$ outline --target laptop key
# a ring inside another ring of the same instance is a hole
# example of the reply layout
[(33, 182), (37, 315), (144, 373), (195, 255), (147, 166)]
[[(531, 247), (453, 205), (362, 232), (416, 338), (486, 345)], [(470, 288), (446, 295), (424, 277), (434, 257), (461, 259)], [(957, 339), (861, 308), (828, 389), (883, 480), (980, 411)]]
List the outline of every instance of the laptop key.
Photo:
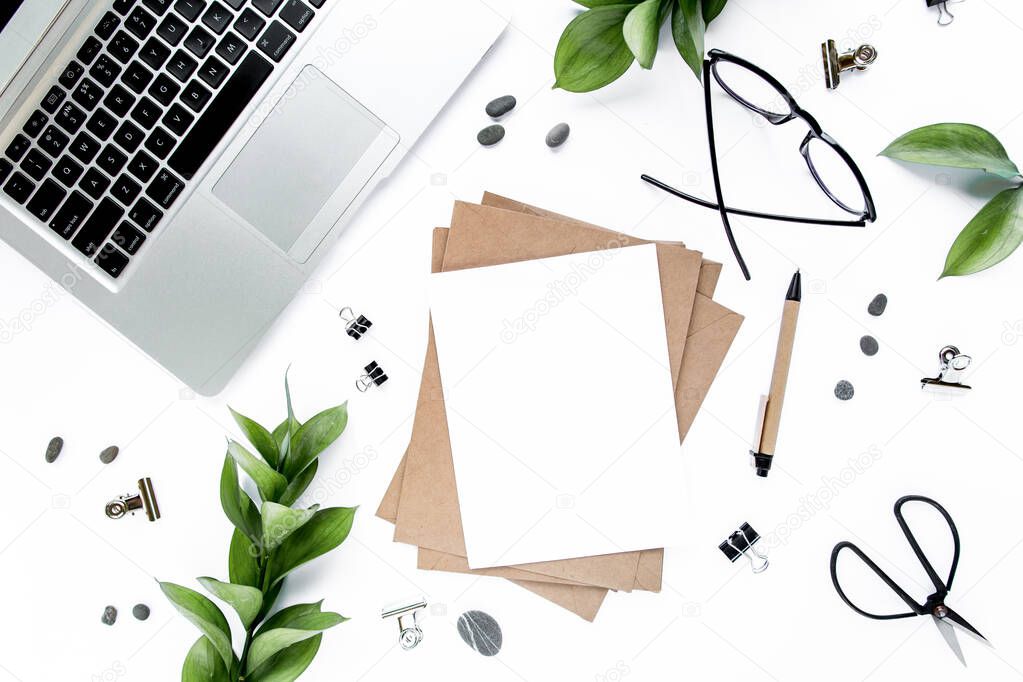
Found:
[(75, 133), (85, 121), (85, 113), (73, 103), (66, 102), (60, 109), (55, 118), (56, 123), (70, 133)]
[(157, 170), (159, 165), (156, 160), (143, 151), (141, 151), (136, 154), (128, 165), (126, 170), (144, 183), (149, 181)]
[(58, 78), (58, 82), (66, 88), (71, 89), (77, 82), (84, 71), (84, 67), (76, 61), (71, 61)]
[(143, 4), (152, 11), (159, 16), (161, 16), (170, 8), (173, 3), (173, 0), (142, 0)]
[(174, 133), (180, 136), (184, 134), (188, 127), (193, 122), (195, 117), (179, 104), (173, 104), (164, 117), (162, 123)]
[(169, 208), (184, 188), (184, 182), (166, 170), (161, 170), (153, 181), (146, 189), (146, 195), (157, 202), (164, 209)]
[(129, 255), (135, 255), (147, 237), (144, 234), (126, 221), (121, 223), (111, 238), (112, 243), (117, 245)]
[(103, 150), (96, 161), (97, 165), (111, 176), (116, 176), (128, 161), (128, 156), (112, 145), (108, 144)]
[(202, 12), (206, 5), (205, 0), (177, 0), (174, 6), (176, 12), (190, 22), (194, 22)]
[(266, 54), (275, 62), (279, 62), (285, 55), (295, 41), (297, 37), (281, 23), (277, 21), (273, 21), (257, 42), (258, 48)]
[(90, 164), (99, 152), (101, 147), (100, 143), (88, 134), (84, 132), (77, 136), (69, 149), (71, 154), (84, 164)]
[(162, 112), (161, 108), (157, 104), (147, 97), (142, 97), (131, 113), (131, 118), (148, 130), (152, 128), (157, 122)]
[(314, 7), (318, 9), (322, 7), (325, 3), (325, 0), (309, 0), (310, 4)]
[(108, 40), (121, 22), (120, 18), (115, 14), (111, 12), (107, 12), (100, 21), (95, 28), (95, 33), (103, 40)]
[(281, 11), (279, 17), (286, 23), (298, 32), (302, 32), (312, 19), (315, 14), (311, 8), (300, 0), (286, 0), (285, 6)]
[(252, 0), (252, 5), (267, 16), (272, 16), (276, 10), (281, 5), (282, 0)]
[(104, 86), (108, 87), (112, 85), (123, 68), (113, 60), (109, 55), (103, 54), (90, 69), (89, 75)]
[(124, 214), (124, 209), (110, 198), (105, 198), (100, 201), (95, 210), (88, 218), (72, 241), (72, 245), (85, 255), (90, 256), (96, 253)]
[(4, 186), (4, 192), (18, 203), (24, 203), (29, 197), (35, 189), (35, 184), (25, 176), (19, 172), (15, 171)]
[(90, 64), (100, 52), (102, 48), (102, 43), (95, 36), (88, 36), (76, 54), (78, 60), (85, 65)]
[(162, 128), (158, 126), (149, 136), (146, 140), (144, 147), (160, 160), (165, 159), (170, 152), (176, 142), (175, 138)]
[(37, 149), (30, 149), (18, 167), (34, 179), (38, 181), (42, 180), (53, 163), (51, 159)]
[(134, 152), (142, 142), (144, 138), (144, 134), (142, 130), (129, 121), (124, 121), (118, 129), (114, 136), (114, 141), (129, 153)]
[(127, 33), (122, 30), (116, 34), (109, 44), (108, 49), (115, 59), (125, 65), (132, 58), (139, 48), (139, 43)]
[(60, 87), (54, 84), (50, 89), (40, 104), (43, 110), (50, 114), (55, 113), (66, 96), (65, 91)]
[(197, 68), (199, 63), (182, 50), (178, 50), (171, 59), (167, 66), (167, 71), (181, 82), (185, 82)]
[(215, 39), (208, 31), (199, 26), (195, 26), (186, 38), (184, 42), (184, 47), (200, 58), (204, 57), (214, 45)]
[(224, 2), (234, 10), (238, 10), (245, 4), (246, 0), (224, 0)]
[(51, 179), (46, 179), (26, 206), (27, 210), (40, 220), (45, 222), (52, 216), (57, 207), (67, 194), (67, 191)]
[(40, 147), (49, 154), (54, 157), (58, 156), (68, 144), (70, 138), (53, 125), (49, 125), (37, 142)]
[(230, 64), (235, 64), (243, 55), (247, 49), (246, 45), (234, 32), (228, 32), (221, 40), (217, 46), (216, 52), (219, 56)]
[(4, 183), (3, 182), (13, 170), (13, 164), (8, 160), (0, 157), (0, 183)]
[(165, 74), (159, 74), (148, 91), (148, 94), (165, 106), (170, 106), (176, 96), (181, 88), (175, 81)]
[(217, 88), (228, 75), (228, 67), (215, 57), (211, 56), (204, 63), (199, 71), (199, 78), (212, 88)]
[(250, 52), (242, 61), (191, 130), (181, 141), (167, 164), (186, 180), (191, 179), (272, 72), (273, 66), (256, 52)]
[(180, 99), (189, 107), (194, 111), (198, 113), (209, 100), (212, 93), (193, 79), (184, 89)]
[(97, 200), (101, 197), (107, 188), (111, 185), (111, 180), (97, 169), (90, 168), (82, 179), (79, 185), (88, 195)]
[[(111, 189), (111, 194), (123, 204), (128, 207), (134, 199), (138, 196), (142, 188), (139, 184), (126, 175), (121, 175)], [(130, 250), (129, 253), (134, 253)]]
[(102, 88), (96, 83), (88, 78), (83, 78), (72, 93), (72, 99), (89, 111), (93, 110), (99, 102), (103, 94)]
[(86, 198), (83, 194), (77, 191), (73, 191), (68, 199), (59, 210), (49, 224), (49, 228), (66, 240), (72, 236), (82, 223), (87, 215), (93, 208), (93, 203)]
[(108, 242), (100, 251), (94, 261), (102, 270), (115, 279), (119, 277), (127, 266), (129, 262), (129, 258)]
[(125, 14), (131, 9), (135, 2), (135, 0), (116, 0), (113, 4), (113, 9), (120, 14), (123, 15)]
[(153, 204), (144, 198), (139, 198), (129, 214), (129, 218), (137, 225), (141, 227), (147, 232), (151, 232), (163, 216), (163, 212), (156, 208)]
[(175, 14), (170, 13), (163, 21), (157, 30), (157, 34), (172, 46), (177, 46), (179, 42), (183, 39), (187, 31), (187, 24), (183, 21)]
[(248, 40), (254, 40), (265, 25), (266, 21), (250, 8), (246, 8), (239, 16), (234, 25), (235, 30)]
[(41, 133), (48, 121), (47, 115), (42, 110), (36, 110), (29, 118), (23, 128), (24, 133), (33, 139)]
[(139, 95), (143, 92), (153, 78), (153, 73), (150, 71), (138, 61), (134, 61), (126, 68), (122, 81), (133, 91)]
[(8, 146), (5, 153), (13, 161), (18, 163), (31, 146), (31, 142), (26, 136), (19, 133), (12, 140)]
[(104, 100), (103, 104), (117, 116), (124, 117), (130, 110), (136, 99), (128, 90), (119, 84), (113, 86), (107, 96)]
[(136, 7), (125, 21), (124, 27), (140, 39), (145, 39), (152, 31), (156, 25), (156, 18), (141, 7)]
[(218, 2), (214, 1), (203, 15), (202, 22), (211, 30), (218, 35), (223, 33), (228, 26), (233, 16), (223, 5)]
[(86, 128), (103, 141), (107, 140), (116, 128), (117, 120), (108, 112), (101, 108), (96, 110), (90, 119), (86, 122)]
[(160, 41), (155, 38), (150, 38), (143, 46), (138, 56), (144, 62), (150, 67), (154, 69), (158, 69), (165, 63), (171, 52), (169, 48)]
[(56, 164), (52, 172), (53, 176), (67, 187), (73, 187), (83, 172), (83, 167), (68, 156), (64, 155)]

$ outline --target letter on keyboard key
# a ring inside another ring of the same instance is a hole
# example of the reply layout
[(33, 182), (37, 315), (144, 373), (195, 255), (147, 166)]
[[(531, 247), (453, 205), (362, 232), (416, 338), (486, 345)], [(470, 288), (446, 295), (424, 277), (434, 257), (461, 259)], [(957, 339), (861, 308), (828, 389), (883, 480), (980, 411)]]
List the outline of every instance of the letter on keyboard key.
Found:
[(113, 230), (124, 213), (122, 208), (110, 198), (104, 198), (93, 213), (86, 221), (82, 228), (72, 241), (72, 245), (87, 256), (91, 256), (97, 252), (106, 238)]
[(86, 216), (93, 207), (93, 203), (86, 198), (83, 194), (77, 191), (73, 191), (70, 197), (60, 209), (48, 226), (65, 240), (72, 236), (81, 224)]
[(187, 181), (192, 178), (259, 89), (274, 68), (268, 61), (254, 52), (249, 52), (189, 132), (181, 141), (167, 164)]
[(40, 188), (26, 206), (30, 213), (34, 215), (42, 221), (48, 220), (56, 208), (66, 195), (66, 191), (51, 179), (46, 179), (43, 183)]

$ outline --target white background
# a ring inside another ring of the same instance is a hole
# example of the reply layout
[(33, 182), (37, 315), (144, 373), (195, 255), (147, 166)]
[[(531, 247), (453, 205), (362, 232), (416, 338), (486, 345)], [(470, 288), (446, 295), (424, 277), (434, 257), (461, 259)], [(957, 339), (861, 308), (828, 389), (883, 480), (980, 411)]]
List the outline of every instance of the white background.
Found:
[[(576, 10), (569, 0), (519, 1), (513, 25), (395, 174), (370, 201), (335, 250), (222, 396), (198, 399), (67, 297), (47, 298), (53, 286), (15, 253), (0, 249), (0, 321), (24, 316), (32, 326), (0, 348), (1, 447), (0, 680), (174, 680), (196, 631), (161, 599), (154, 578), (187, 583), (196, 575), (225, 576), (229, 526), (219, 509), (216, 486), (230, 424), (226, 404), (270, 425), (283, 417), (282, 374), (289, 363), (300, 418), (350, 397), (351, 423), (339, 444), (324, 455), (317, 497), (326, 504), (362, 505), (352, 536), (338, 551), (292, 577), (282, 603), (318, 599), (353, 619), (328, 633), (307, 680), (393, 680), (404, 674), (449, 679), (873, 679), (1013, 679), (1021, 675), (1018, 580), (1021, 572), (1019, 372), (1023, 254), (977, 277), (935, 281), (954, 235), (1002, 184), (930, 168), (913, 168), (875, 156), (895, 135), (937, 121), (972, 121), (996, 133), (1019, 162), (1023, 160), (1023, 106), (1017, 70), (1023, 6), (1011, 0), (968, 0), (951, 28), (940, 29), (922, 0), (813, 1), (732, 0), (711, 28), (708, 43), (746, 57), (774, 73), (861, 164), (874, 192), (880, 219), (866, 229), (836, 229), (734, 220), (755, 280), (742, 282), (713, 213), (669, 198), (637, 180), (644, 171), (710, 194), (700, 87), (665, 39), (653, 72), (634, 71), (593, 97), (550, 90), (552, 53), (561, 30)], [(688, 477), (680, 484), (679, 547), (667, 552), (663, 593), (611, 594), (592, 625), (503, 581), (416, 571), (414, 549), (390, 543), (391, 527), (371, 515), (407, 443), (425, 345), (430, 228), (446, 224), (453, 199), (478, 200), (484, 188), (644, 237), (680, 238), (726, 265), (716, 298), (748, 317), (686, 443)], [(908, 492), (932, 495), (951, 510), (963, 539), (963, 556), (949, 603), (994, 641), (993, 652), (963, 639), (969, 670), (964, 672), (927, 619), (877, 623), (853, 614), (835, 596), (826, 567), (832, 545), (843, 538), (857, 541), (919, 598), (925, 581), (890, 513), (895, 498)], [(718, 97), (720, 146), (728, 193), (750, 207), (827, 211), (796, 153), (799, 123), (769, 130)], [(753, 479), (745, 453), (759, 394), (766, 389), (785, 284), (797, 264), (804, 271), (804, 302), (775, 468), (767, 481)], [(918, 390), (919, 379), (936, 371), (938, 349), (951, 342), (974, 357), (971, 395), (957, 402), (932, 400)], [(881, 56), (869, 72), (846, 77), (837, 92), (826, 92), (820, 77), (819, 44), (825, 38), (876, 44)], [(715, 545), (744, 520), (767, 536), (773, 565), (761, 576), (725, 562)], [(396, 626), (378, 617), (383, 604), (422, 593), (434, 607), (424, 620), (425, 642), (411, 654), (396, 648)], [(139, 475), (152, 475), (165, 515), (160, 522), (106, 520), (102, 503), (132, 489)], [(453, 622), (466, 609), (485, 609), (504, 626), (505, 647), (497, 659), (484, 659), (460, 643)], [(475, 143), (487, 100), (508, 92), (520, 98), (503, 143), (486, 150)], [(335, 310), (349, 304), (375, 322), (358, 344), (345, 336)], [(383, 389), (359, 395), (352, 382), (369, 360), (381, 362), (392, 379)], [(572, 138), (557, 154), (542, 145), (545, 132), (560, 120), (572, 124)], [(68, 442), (57, 465), (43, 463), (44, 445), (57, 433)], [(866, 303), (880, 290), (892, 301), (881, 319), (866, 315)], [(840, 404), (831, 392), (842, 377), (857, 386), (854, 400)], [(864, 332), (878, 337), (882, 351), (867, 359), (857, 347)], [(112, 629), (98, 620), (106, 604), (117, 604), (123, 615)], [(115, 464), (102, 466), (96, 454), (110, 443), (123, 448)], [(140, 600), (154, 608), (149, 622), (132, 620), (129, 609)], [(850, 475), (849, 462), (864, 453), (871, 464)]]

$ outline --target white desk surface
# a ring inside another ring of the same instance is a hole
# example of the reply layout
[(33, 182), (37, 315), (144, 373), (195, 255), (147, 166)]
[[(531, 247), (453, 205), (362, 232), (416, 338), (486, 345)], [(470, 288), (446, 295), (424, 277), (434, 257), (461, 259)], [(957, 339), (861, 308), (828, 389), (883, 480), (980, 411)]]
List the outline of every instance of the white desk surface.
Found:
[[(967, 174), (899, 164), (876, 155), (892, 138), (916, 126), (939, 121), (971, 121), (995, 132), (1018, 162), (1023, 161), (1023, 100), (1015, 66), (1023, 27), (1023, 6), (1011, 0), (971, 0), (955, 7), (957, 23), (942, 30), (922, 0), (841, 2), (732, 0), (709, 32), (708, 44), (746, 57), (775, 74), (860, 163), (874, 192), (880, 219), (866, 229), (809, 227), (741, 219), (733, 221), (755, 280), (742, 282), (713, 212), (667, 197), (638, 180), (643, 171), (711, 196), (701, 91), (665, 34), (653, 72), (633, 71), (595, 96), (551, 91), (553, 47), (576, 7), (568, 0), (518, 2), (512, 26), (389, 181), (382, 186), (226, 391), (214, 399), (196, 398), (8, 249), (0, 249), (0, 321), (23, 317), (32, 327), (1, 346), (0, 571), (5, 614), (0, 625), (0, 681), (101, 680), (175, 680), (196, 631), (164, 601), (153, 578), (192, 584), (195, 575), (225, 576), (229, 525), (219, 509), (218, 482), (226, 434), (237, 434), (226, 405), (272, 425), (283, 416), (282, 374), (289, 363), (299, 417), (350, 398), (351, 422), (341, 441), (324, 455), (316, 493), (324, 504), (361, 505), (354, 532), (342, 548), (291, 577), (281, 603), (319, 599), (353, 619), (328, 633), (306, 680), (394, 680), (404, 675), (456, 680), (636, 679), (899, 680), (920, 677), (987, 680), (1023, 677), (1018, 583), (1023, 564), (1018, 482), (1023, 472), (1023, 420), (1019, 420), (1023, 254), (973, 278), (936, 281), (949, 244), (998, 185)], [(477, 200), (486, 189), (641, 236), (681, 240), (726, 264), (716, 298), (747, 318), (684, 446), (690, 476), (680, 484), (679, 547), (667, 551), (663, 593), (610, 594), (595, 623), (587, 623), (505, 581), (418, 571), (413, 548), (391, 543), (391, 527), (372, 514), (408, 442), (426, 340), (426, 292), (431, 228), (446, 225), (454, 199)], [(835, 595), (828, 572), (829, 551), (838, 540), (855, 540), (920, 598), (930, 591), (890, 512), (896, 497), (924, 493), (944, 503), (958, 524), (964, 550), (949, 603), (991, 639), (994, 651), (960, 637), (970, 668), (964, 671), (926, 618), (874, 623), (851, 612)], [(826, 211), (798, 156), (799, 123), (769, 130), (718, 96), (727, 197), (746, 208)], [(767, 481), (754, 479), (746, 454), (759, 394), (767, 388), (784, 288), (797, 264), (804, 272), (804, 301), (775, 470)], [(938, 348), (951, 342), (973, 357), (972, 394), (957, 402), (934, 400), (918, 390), (919, 378), (936, 373)], [(824, 90), (819, 65), (820, 42), (827, 38), (876, 44), (881, 56), (868, 73), (849, 75), (835, 93)], [(744, 520), (767, 536), (772, 565), (762, 576), (726, 562), (715, 546)], [(152, 475), (165, 517), (158, 523), (106, 520), (102, 503), (132, 489), (139, 475)], [(503, 626), (505, 647), (496, 660), (480, 657), (459, 640), (453, 623), (468, 608), (489, 611)], [(398, 649), (396, 626), (378, 615), (387, 602), (422, 594), (433, 606), (424, 620), (425, 640), (413, 653)], [(520, 98), (500, 145), (484, 150), (474, 141), (488, 100), (508, 92)], [(345, 336), (335, 310), (347, 304), (374, 320), (371, 332), (357, 343)], [(371, 359), (383, 364), (391, 378), (384, 388), (360, 395), (352, 382)], [(571, 139), (557, 154), (543, 146), (544, 133), (562, 119), (572, 125)], [(43, 463), (45, 443), (56, 434), (67, 442), (58, 464)], [(868, 317), (866, 303), (882, 290), (891, 299), (884, 317)], [(882, 349), (873, 359), (861, 355), (857, 340), (866, 332), (878, 337)], [(852, 402), (838, 402), (831, 390), (844, 377), (857, 387)], [(116, 463), (103, 467), (96, 454), (111, 443), (123, 449)], [(129, 614), (136, 601), (150, 604), (153, 616), (142, 624)], [(122, 611), (114, 628), (99, 623), (107, 603)]]

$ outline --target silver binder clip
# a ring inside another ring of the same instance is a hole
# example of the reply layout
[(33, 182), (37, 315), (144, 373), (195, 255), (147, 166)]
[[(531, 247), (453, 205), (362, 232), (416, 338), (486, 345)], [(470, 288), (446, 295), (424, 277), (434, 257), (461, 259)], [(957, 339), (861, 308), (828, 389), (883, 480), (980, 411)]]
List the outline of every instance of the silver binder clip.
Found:
[(150, 478), (146, 477), (138, 480), (139, 494), (127, 494), (107, 503), (105, 507), (105, 514), (112, 519), (119, 519), (129, 514), (134, 515), (134, 512), (140, 509), (144, 510), (150, 522), (154, 522), (161, 517), (153, 486)]
[(386, 382), (388, 378), (382, 367), (381, 368), (375, 360), (363, 368), (365, 373), (356, 380), (356, 387), (362, 392), (366, 392), (373, 386), (379, 386)]
[(939, 26), (947, 26), (953, 22), (955, 18), (948, 8), (948, 4), (951, 2), (961, 2), (964, 0), (927, 0), (927, 7), (938, 7), (938, 17), (937, 22)]
[(949, 345), (942, 348), (939, 353), (940, 369), (937, 378), (921, 378), (921, 389), (939, 389), (968, 390), (972, 388), (960, 382), (965, 371), (970, 365), (972, 361), (971, 357), (961, 353), (957, 347)]
[(345, 306), (339, 312), (339, 316), (345, 323), (345, 330), (347, 334), (355, 340), (359, 339), (366, 333), (373, 323), (364, 316), (355, 314), (351, 307)]
[(822, 54), (826, 88), (835, 89), (840, 85), (840, 73), (851, 70), (862, 71), (867, 69), (877, 58), (877, 50), (872, 45), (864, 44), (852, 51), (839, 53), (834, 40), (830, 39), (822, 44)]
[(420, 599), (414, 602), (387, 607), (382, 610), (382, 619), (396, 617), (399, 629), (399, 643), (403, 650), (410, 650), (416, 647), (423, 639), (423, 633), (417, 621), (417, 614), (428, 605), (424, 600)]
[(756, 574), (762, 572), (768, 568), (769, 564), (768, 558), (755, 549), (755, 545), (762, 537), (747, 523), (742, 523), (738, 530), (729, 535), (718, 547), (732, 563), (736, 562), (741, 556), (745, 556), (750, 561), (752, 572)]

